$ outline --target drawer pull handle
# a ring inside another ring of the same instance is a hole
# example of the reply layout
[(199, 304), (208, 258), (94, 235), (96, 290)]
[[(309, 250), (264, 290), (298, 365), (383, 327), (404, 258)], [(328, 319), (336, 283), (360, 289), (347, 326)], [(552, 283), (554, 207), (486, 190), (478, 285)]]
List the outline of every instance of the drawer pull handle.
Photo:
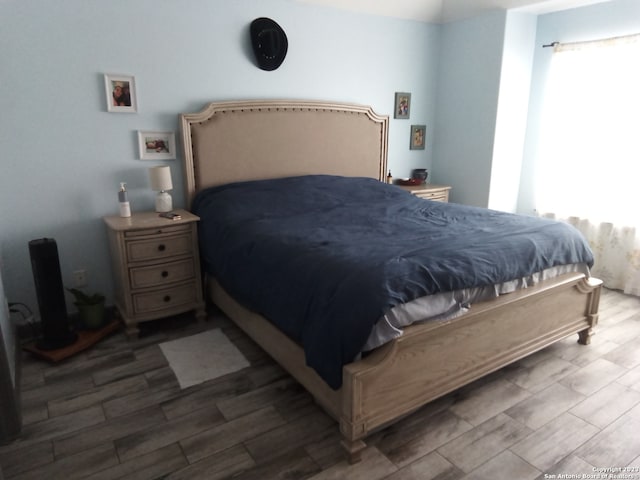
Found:
[(171, 298), (171, 296), (170, 295), (166, 295), (163, 297), (163, 301), (166, 302), (170, 302)]
[(163, 251), (165, 251), (166, 247), (164, 244), (161, 244), (158, 246), (158, 250), (162, 252)]
[(164, 278), (168, 277), (169, 273), (168, 271), (162, 271), (161, 274), (162, 277)]

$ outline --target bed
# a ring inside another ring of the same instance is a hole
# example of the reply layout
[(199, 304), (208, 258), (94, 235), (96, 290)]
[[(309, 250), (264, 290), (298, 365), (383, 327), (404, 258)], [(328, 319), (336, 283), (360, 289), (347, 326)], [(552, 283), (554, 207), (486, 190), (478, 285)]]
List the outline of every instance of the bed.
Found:
[[(241, 291), (229, 272), (238, 273), (237, 266), (216, 278), (208, 268), (206, 283), (209, 298), (310, 392), (321, 406), (339, 422), (343, 445), (351, 462), (358, 461), (368, 435), (447, 393), (572, 334), (577, 334), (579, 343), (588, 344), (597, 321), (601, 282), (589, 276), (584, 268), (556, 271), (551, 278), (543, 275), (531, 286), (476, 303), (456, 314), (403, 326), (401, 333), (341, 364), (337, 380), (309, 361), (306, 340), (266, 319)], [(427, 212), (425, 218), (445, 214), (430, 201), (413, 197), (390, 186), (380, 184), (386, 176), (387, 160), (388, 117), (379, 115), (367, 106), (308, 101), (241, 101), (209, 104), (199, 112), (180, 114), (187, 199), (189, 205), (211, 191), (223, 193), (223, 203), (214, 204), (214, 210), (224, 204), (226, 191), (242, 192), (231, 201), (243, 210), (242, 195), (250, 202), (264, 202), (265, 197), (253, 196), (263, 189), (255, 186), (276, 184), (301, 179), (335, 183), (357, 181), (366, 185), (361, 189), (376, 191), (390, 202), (410, 202), (408, 207)], [(305, 183), (302, 188), (285, 187), (302, 199), (316, 188)], [(217, 246), (200, 244), (204, 259)], [(287, 273), (295, 284), (295, 275)], [(261, 223), (252, 219), (244, 223)]]

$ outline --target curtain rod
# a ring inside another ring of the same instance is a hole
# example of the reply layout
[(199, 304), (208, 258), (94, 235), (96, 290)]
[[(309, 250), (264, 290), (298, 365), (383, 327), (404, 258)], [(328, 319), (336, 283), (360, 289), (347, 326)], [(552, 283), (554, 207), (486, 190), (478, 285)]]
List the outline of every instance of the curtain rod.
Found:
[(636, 33), (637, 34), (632, 34), (620, 36), (601, 39), (573, 42), (562, 43), (557, 41), (554, 41), (548, 44), (543, 44), (542, 46), (543, 48), (556, 47), (568, 47), (577, 46), (600, 43), (609, 42), (615, 42), (613, 41), (640, 39), (640, 34)]

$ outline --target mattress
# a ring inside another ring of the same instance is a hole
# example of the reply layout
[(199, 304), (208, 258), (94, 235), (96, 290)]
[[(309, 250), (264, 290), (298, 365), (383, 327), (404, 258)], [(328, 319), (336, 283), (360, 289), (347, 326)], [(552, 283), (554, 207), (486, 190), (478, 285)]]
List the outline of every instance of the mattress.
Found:
[(578, 272), (590, 277), (590, 270), (587, 264), (571, 264), (552, 267), (522, 278), (493, 285), (469, 288), (421, 297), (406, 303), (397, 305), (390, 310), (377, 321), (362, 349), (361, 353), (365, 353), (375, 349), (402, 335), (403, 329), (415, 323), (427, 321), (442, 321), (451, 320), (464, 314), (470, 309), (472, 304), (497, 298), (499, 296), (536, 285), (541, 281), (553, 278), (566, 273)]

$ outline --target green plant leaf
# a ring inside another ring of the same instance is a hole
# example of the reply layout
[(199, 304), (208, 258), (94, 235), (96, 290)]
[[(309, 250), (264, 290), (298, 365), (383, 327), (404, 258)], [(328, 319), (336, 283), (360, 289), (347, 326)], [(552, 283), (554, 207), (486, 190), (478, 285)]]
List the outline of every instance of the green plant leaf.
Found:
[(101, 303), (105, 300), (105, 296), (99, 293), (87, 294), (79, 289), (73, 288), (66, 288), (67, 292), (68, 291), (74, 296), (75, 300), (74, 305), (93, 305)]

